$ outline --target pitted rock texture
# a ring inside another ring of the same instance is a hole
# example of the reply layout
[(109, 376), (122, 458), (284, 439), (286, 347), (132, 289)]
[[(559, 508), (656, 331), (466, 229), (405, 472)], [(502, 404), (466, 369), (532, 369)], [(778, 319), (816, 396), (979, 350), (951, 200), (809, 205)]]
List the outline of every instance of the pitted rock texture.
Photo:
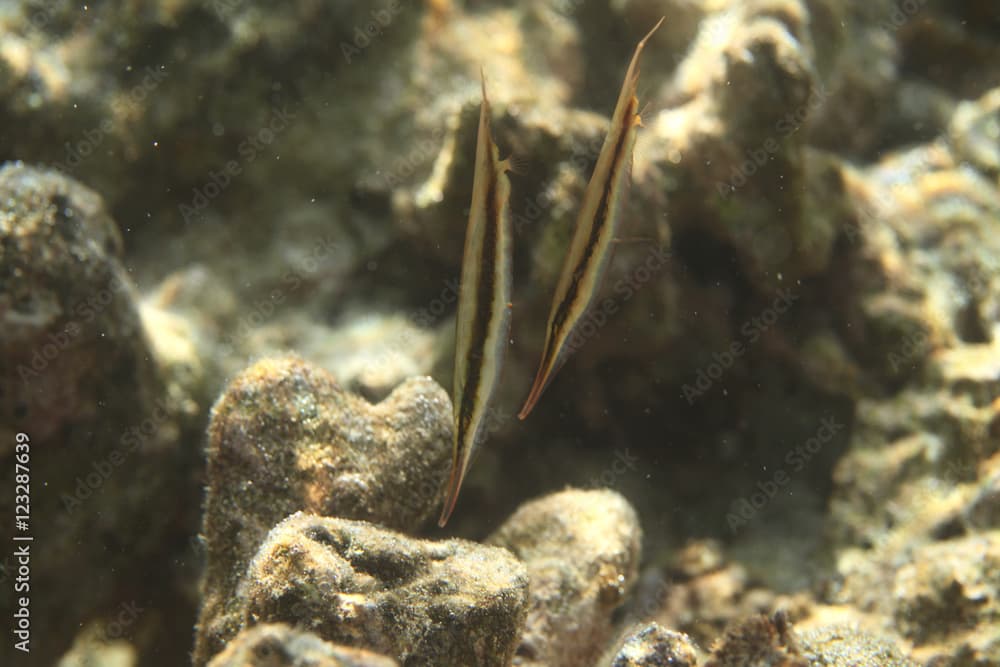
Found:
[(418, 540), (362, 522), (318, 517), (298, 512), (274, 528), (250, 565), (240, 591), (243, 623), (272, 622), (295, 623), (331, 642), (369, 649), (395, 657), (403, 665), (442, 667), (473, 665), (504, 667), (509, 664), (523, 626), (527, 601), (528, 581), (526, 570), (507, 550), (460, 540), (435, 542)]
[(525, 563), (531, 579), (530, 602), (525, 632), (517, 652), (516, 665), (573, 666), (592, 662), (600, 656), (612, 635), (612, 613), (622, 602), (636, 579), (642, 534), (634, 509), (621, 495), (609, 490), (567, 490), (525, 503), (489, 538), (488, 543), (508, 548)]
[(219, 654), (209, 663), (209, 667), (398, 667), (398, 663), (393, 659), (364, 650), (334, 645), (324, 641), (314, 634), (295, 629), (283, 624), (261, 624), (242, 632), (231, 641), (223, 652)]
[(201, 665), (240, 627), (236, 587), (254, 553), (274, 525), (296, 511), (364, 520), (396, 529), (416, 530), (438, 508), (451, 455), (451, 407), (445, 392), (429, 378), (408, 379), (383, 401), (375, 405), (342, 390), (328, 373), (295, 358), (259, 361), (234, 380), (216, 404), (209, 429), (208, 491), (203, 529), (207, 548), (207, 568), (203, 585), (204, 595), (195, 659)]

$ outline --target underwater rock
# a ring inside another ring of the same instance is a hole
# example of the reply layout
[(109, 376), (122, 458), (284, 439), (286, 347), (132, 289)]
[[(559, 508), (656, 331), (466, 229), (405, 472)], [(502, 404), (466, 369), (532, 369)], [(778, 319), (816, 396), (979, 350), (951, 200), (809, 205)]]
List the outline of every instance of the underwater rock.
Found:
[(703, 667), (744, 667), (749, 664), (758, 667), (810, 667), (810, 663), (801, 653), (795, 635), (787, 618), (781, 611), (770, 617), (760, 615), (747, 618), (727, 630), (712, 651), (711, 656)]
[(855, 332), (845, 337), (849, 351), (866, 365), (868, 376), (883, 392), (869, 387), (857, 403), (849, 450), (836, 464), (826, 529), (834, 550), (840, 583), (832, 591), (831, 602), (867, 611), (882, 625), (914, 642), (913, 657), (920, 662), (939, 660), (958, 664), (997, 661), (996, 624), (987, 611), (993, 600), (981, 593), (990, 586), (987, 571), (976, 574), (977, 558), (988, 558), (997, 528), (995, 491), (1000, 445), (1000, 270), (1000, 240), (992, 226), (1000, 211), (994, 160), (982, 138), (996, 132), (996, 95), (989, 92), (979, 99), (958, 104), (944, 136), (885, 157), (862, 174), (848, 170), (848, 187), (858, 205), (858, 228), (849, 237), (855, 257), (850, 269), (851, 298), (856, 304)]
[(851, 449), (837, 465), (833, 475), (837, 486), (831, 504), (830, 536), (842, 545), (875, 546), (888, 559), (898, 549), (927, 543), (943, 536), (955, 536), (981, 529), (991, 530), (998, 527), (992, 510), (1000, 439), (1000, 406), (993, 397), (1000, 391), (995, 370), (1000, 368), (1000, 344), (984, 345), (964, 345), (936, 353), (931, 363), (926, 388), (911, 388), (887, 399), (865, 399), (859, 402)]
[(204, 664), (242, 624), (236, 590), (249, 562), (271, 528), (292, 513), (302, 510), (320, 515), (362, 519), (396, 529), (415, 530), (438, 508), (451, 454), (451, 405), (444, 391), (428, 378), (411, 379), (396, 388), (383, 402), (373, 405), (342, 390), (329, 374), (296, 358), (262, 360), (234, 379), (215, 405), (209, 430), (208, 487), (203, 530), (207, 549), (204, 597), (195, 656), (195, 664)]
[(904, 656), (895, 645), (884, 639), (852, 627), (838, 626), (828, 626), (798, 633), (799, 644), (803, 655), (810, 661), (810, 665), (822, 665), (826, 667), (854, 667), (860, 665), (869, 665), (881, 667), (917, 667), (915, 663)]
[[(437, 352), (437, 331), (423, 327), (420, 313), (409, 318), (401, 315), (364, 312), (352, 312), (345, 315), (343, 323), (333, 326), (314, 322), (300, 316), (290, 316), (272, 325), (266, 325), (248, 335), (247, 349), (278, 354), (282, 350), (293, 349), (314, 363), (328, 369), (343, 387), (373, 402), (383, 400), (397, 386), (408, 378), (430, 374)], [(458, 291), (449, 291), (451, 298), (452, 303)], [(428, 317), (431, 325), (438, 320), (433, 317)]]
[(573, 666), (592, 662), (599, 657), (612, 634), (612, 612), (620, 605), (636, 579), (642, 533), (635, 511), (621, 495), (609, 490), (565, 490), (524, 504), (488, 539), (487, 543), (508, 548), (525, 563), (530, 577), (530, 602), (524, 634), (517, 649), (517, 665)]
[[(790, 567), (780, 562), (773, 549), (761, 548), (762, 554), (739, 554), (748, 562), (744, 564), (734, 556), (719, 562), (713, 562), (718, 545), (693, 540), (678, 556), (678, 562), (669, 567), (665, 575), (667, 579), (655, 584), (660, 593), (645, 608), (645, 617), (653, 619), (662, 626), (673, 628), (690, 636), (701, 646), (710, 646), (730, 628), (734, 627), (747, 618), (778, 609), (785, 610), (789, 618), (803, 618), (813, 612), (814, 604), (808, 593), (780, 594), (764, 585), (760, 579), (748, 573), (749, 566), (769, 557), (773, 569)], [(768, 580), (780, 580), (780, 575), (768, 571), (764, 573)], [(708, 553), (707, 559), (691, 560), (690, 555)], [(756, 563), (757, 569), (762, 569), (764, 564)]]
[(230, 641), (224, 650), (209, 662), (209, 667), (396, 667), (398, 663), (392, 659), (369, 651), (330, 644), (312, 633), (295, 629), (284, 624), (262, 624), (243, 631)]
[[(145, 606), (173, 598), (172, 550), (197, 523), (198, 487), (193, 475), (199, 460), (198, 448), (181, 444), (198, 441), (193, 426), (199, 413), (151, 343), (139, 309), (137, 292), (122, 262), (122, 239), (100, 196), (67, 176), (14, 162), (0, 166), (0, 459), (3, 463), (0, 484), (11, 492), (0, 501), (0, 508), (12, 517), (16, 474), (18, 494), (30, 497), (30, 519), (17, 530), (45, 547), (31, 550), (30, 573), (34, 581), (46, 581), (45, 594), (30, 598), (33, 637), (32, 659), (50, 665), (71, 644), (75, 631), (124, 605)], [(148, 641), (173, 644), (192, 610), (179, 603), (178, 622), (163, 622), (143, 635)], [(2, 580), (11, 580), (19, 565), (11, 555), (2, 559)], [(117, 638), (130, 638), (148, 619), (139, 614)], [(13, 596), (3, 596), (0, 607), (5, 615), (12, 613)], [(153, 585), (147, 580), (150, 567), (164, 573)], [(15, 527), (13, 520), (0, 533), (8, 541)], [(14, 455), (24, 468), (15, 472)], [(168, 657), (181, 659), (184, 651)]]
[[(963, 155), (969, 145), (982, 145), (964, 107), (955, 112), (949, 136), (887, 155), (862, 173), (850, 168), (843, 173), (856, 210), (857, 225), (848, 229), (847, 238), (852, 257), (846, 276), (848, 301), (845, 313), (861, 319), (844, 339), (853, 355), (871, 369), (873, 376), (895, 388), (905, 381), (921, 381), (934, 354), (943, 348), (988, 344), (997, 336), (994, 330), (1000, 314), (1000, 241), (988, 222), (1000, 215), (1000, 200), (995, 173), (986, 166), (977, 171), (971, 158)], [(935, 246), (935, 252), (926, 252), (929, 245)]]
[(251, 562), (240, 588), (243, 623), (282, 622), (303, 626), (328, 641), (365, 648), (394, 656), (401, 664), (437, 666), (479, 665), (501, 667), (509, 665), (524, 622), (528, 591), (526, 569), (508, 551), (460, 540), (434, 542), (418, 540), (365, 523), (296, 513), (274, 528)]
[[(14, 430), (28, 432), (49, 461), (35, 461), (49, 497), (35, 496), (35, 516), (55, 519), (34, 569), (53, 597), (36, 600), (37, 659), (46, 664), (92, 608), (170, 585), (174, 561), (162, 546), (165, 524), (189, 534), (197, 492), (198, 435), (185, 425), (247, 360), (293, 348), (370, 400), (383, 398), (408, 374), (448, 377), (450, 304), (439, 296), (457, 274), (471, 178), (480, 64), (486, 72), (500, 152), (526, 159), (511, 196), (517, 245), (516, 337), (499, 404), (515, 405), (529, 384), (551, 291), (631, 48), (661, 14), (668, 18), (644, 54), (639, 104), (650, 103), (635, 153), (634, 184), (623, 205), (622, 239), (656, 236), (657, 250), (622, 242), (607, 282), (611, 308), (596, 310), (585, 350), (573, 357), (524, 431), (511, 418), (487, 447), (465, 514), (479, 531), (521, 498), (602, 474), (606, 442), (629, 442), (645, 469), (612, 477), (642, 516), (656, 522), (645, 541), (680, 549), (693, 535), (726, 536), (726, 510), (805, 440), (789, 424), (831, 409), (848, 425), (850, 447), (827, 446), (783, 493), (816, 512), (809, 523), (831, 539), (804, 559), (792, 548), (802, 531), (770, 505), (699, 565), (670, 570), (659, 623), (705, 641), (735, 617), (774, 607), (795, 577), (828, 581), (816, 563), (836, 562), (830, 598), (892, 628), (903, 623), (891, 591), (899, 566), (928, 572), (931, 545), (957, 543), (998, 529), (1000, 258), (997, 119), (1000, 51), (995, 7), (989, 2), (842, 2), (838, 0), (677, 0), (313, 3), (182, 0), (153, 4), (17, 0), (0, 11), (0, 125), (0, 153), (55, 165), (99, 190), (127, 234), (128, 270), (138, 285), (163, 284), (156, 302), (139, 303), (131, 288), (110, 294), (89, 271), (124, 276), (118, 232), (103, 222), (63, 246), (86, 197), (73, 193), (73, 220), (53, 222), (36, 256), (8, 235), (6, 197), (0, 207), (0, 460), (9, 455)], [(289, 452), (319, 450), (307, 415), (335, 409), (312, 404), (308, 387), (277, 420), (261, 413), (226, 420), (226, 467), (210, 462), (208, 604), (220, 614), (268, 530), (293, 510), (346, 514), (413, 530), (430, 508), (447, 465), (447, 402), (436, 388), (425, 393), (439, 426), (426, 452), (397, 466), (392, 483), (368, 467), (369, 448), (345, 467)], [(70, 332), (58, 313), (89, 293), (108, 299), (86, 333), (51, 360)], [(170, 277), (202, 264), (207, 271), (182, 285), (202, 296), (183, 314), (173, 308)], [(329, 430), (346, 440), (371, 426), (343, 394), (322, 394), (348, 403)], [(160, 620), (187, 625), (186, 607), (155, 604), (135, 629), (137, 638)], [(15, 370), (38, 349), (47, 370), (26, 384)], [(941, 656), (967, 636), (950, 631), (919, 648)], [(30, 287), (50, 270), (70, 279), (45, 294)], [(86, 485), (124, 453), (129, 460), (96, 490)], [(770, 308), (778, 289), (794, 291), (789, 315)], [(941, 592), (919, 589), (905, 603), (925, 611), (924, 596)], [(993, 627), (979, 613), (969, 616), (982, 630), (972, 647)], [(794, 598), (814, 601), (816, 586), (801, 586)], [(158, 656), (160, 664), (180, 664), (187, 656)], [(189, 576), (177, 595), (195, 598)], [(404, 427), (390, 441), (411, 440)], [(432, 319), (402, 317), (430, 310)]]
[(913, 553), (911, 562), (898, 568), (894, 578), (893, 599), (896, 625), (901, 633), (916, 644), (914, 652), (925, 665), (964, 660), (969, 664), (996, 664), (1000, 659), (1000, 531), (990, 531), (959, 539), (945, 541), (920, 547)]
[(103, 405), (105, 396), (128, 381), (130, 390), (121, 392), (117, 400), (139, 404), (124, 406), (141, 410), (143, 401), (152, 402), (157, 397), (156, 374), (137, 310), (137, 293), (121, 263), (122, 239), (99, 194), (60, 174), (9, 162), (0, 168), (0, 195), (3, 199), (0, 257), (4, 289), (0, 294), (1, 338), (5, 373), (0, 377), (4, 450), (13, 446), (12, 428), (26, 428), (34, 438), (47, 439), (71, 423), (118, 407)]
[(698, 663), (698, 653), (690, 638), (683, 634), (667, 630), (655, 623), (651, 623), (637, 631), (629, 634), (621, 647), (610, 662), (610, 667), (696, 667)]
[(821, 273), (829, 264), (837, 231), (846, 221), (847, 205), (838, 169), (822, 154), (806, 148), (806, 132), (799, 131), (828, 95), (817, 80), (812, 58), (807, 11), (801, 2), (739, 3), (720, 15), (707, 19), (668, 89), (667, 97), (679, 103), (651, 119), (648, 130), (638, 136), (635, 197), (642, 208), (666, 210), (673, 236), (691, 231), (707, 232), (731, 248), (756, 286), (771, 293), (785, 280)]
[(933, 393), (905, 392), (892, 401), (862, 403), (856, 443), (834, 473), (837, 486), (831, 505), (830, 537), (840, 546), (836, 563), (840, 580), (831, 601), (877, 614), (884, 624), (917, 644), (912, 654), (922, 663), (934, 656), (950, 656), (959, 662), (967, 656), (987, 661), (1000, 659), (1000, 649), (990, 638), (1000, 635), (995, 619), (997, 581), (995, 576), (998, 522), (996, 481), (1000, 476), (999, 440), (992, 431), (1000, 413), (1000, 406), (976, 406), (958, 391), (945, 389)]
[(981, 171), (993, 174), (1000, 174), (1000, 88), (994, 88), (979, 99), (960, 103), (954, 112), (948, 132), (948, 138), (958, 158), (967, 161)]

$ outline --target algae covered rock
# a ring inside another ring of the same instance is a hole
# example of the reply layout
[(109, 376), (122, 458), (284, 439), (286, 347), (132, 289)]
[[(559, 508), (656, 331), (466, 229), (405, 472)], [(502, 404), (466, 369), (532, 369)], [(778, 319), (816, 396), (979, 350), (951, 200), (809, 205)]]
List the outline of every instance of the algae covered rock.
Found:
[(324, 641), (312, 633), (300, 631), (283, 624), (262, 624), (242, 632), (231, 641), (223, 652), (219, 654), (209, 663), (209, 667), (396, 667), (398, 663), (393, 659), (364, 650), (337, 646)]
[(743, 620), (728, 629), (713, 649), (712, 654), (703, 667), (745, 667), (750, 664), (756, 667), (810, 667), (809, 661), (802, 655), (797, 640), (785, 613), (779, 612), (771, 616), (757, 615)]
[(668, 87), (669, 95), (682, 103), (663, 113), (637, 139), (636, 156), (645, 156), (646, 165), (637, 165), (636, 195), (649, 210), (667, 207), (672, 235), (707, 232), (732, 249), (750, 280), (767, 292), (781, 286), (781, 275), (794, 277), (821, 273), (829, 265), (838, 228), (848, 216), (839, 170), (824, 156), (808, 148), (804, 128), (812, 115), (829, 100), (812, 60), (813, 41), (805, 2), (789, 2), (736, 3), (726, 12), (707, 19)]
[(612, 613), (620, 604), (636, 579), (642, 533), (634, 509), (621, 495), (609, 490), (567, 490), (525, 503), (489, 538), (488, 543), (508, 548), (525, 563), (531, 580), (529, 608), (525, 631), (517, 651), (519, 665), (571, 666), (585, 664), (598, 658), (612, 635)]
[(1000, 662), (1000, 542), (1000, 532), (988, 531), (974, 536), (927, 545), (915, 551), (912, 562), (897, 570), (893, 595), (895, 602), (895, 620), (900, 632), (916, 645), (916, 654), (933, 663), (949, 659), (957, 661), (963, 656), (977, 659), (983, 664)]
[[(0, 485), (10, 491), (0, 498), (0, 510), (12, 518), (0, 533), (8, 544), (14, 529), (15, 479), (21, 516), (31, 514), (16, 530), (45, 547), (30, 549), (30, 583), (45, 581), (44, 594), (31, 590), (32, 659), (49, 665), (70, 645), (78, 629), (123, 605), (177, 604), (170, 574), (148, 583), (149, 568), (166, 570), (175, 553), (171, 550), (197, 522), (197, 485), (192, 474), (198, 462), (197, 447), (182, 444), (198, 440), (183, 398), (168, 393), (161, 361), (147, 337), (136, 290), (122, 260), (122, 238), (100, 195), (69, 177), (17, 163), (0, 166), (0, 463)], [(152, 641), (173, 644), (189, 632), (186, 619), (158, 624), (145, 635)], [(0, 582), (10, 586), (19, 565), (10, 552), (1, 562)], [(13, 613), (14, 596), (3, 596), (0, 608), (6, 617)], [(128, 628), (129, 636), (151, 617), (141, 615)], [(192, 612), (180, 602), (178, 619)]]
[(411, 379), (398, 387), (381, 403), (373, 405), (342, 390), (329, 374), (296, 359), (261, 360), (234, 380), (215, 406), (209, 430), (208, 491), (203, 525), (208, 557), (195, 659), (203, 665), (241, 625), (239, 606), (234, 594), (249, 562), (271, 528), (292, 513), (302, 510), (317, 514), (367, 520), (393, 528), (414, 530), (437, 509), (450, 458), (450, 404), (443, 390), (428, 378)]
[(854, 667), (858, 665), (876, 665), (880, 667), (915, 667), (916, 663), (905, 657), (891, 641), (851, 627), (837, 626), (825, 626), (800, 633), (799, 640), (803, 653), (810, 661), (810, 667)]
[[(9, 163), (0, 168), (0, 289), (0, 351), (5, 371), (0, 376), (0, 392), (5, 399), (0, 406), (0, 431), (8, 448), (15, 428), (27, 430), (36, 438), (45, 439), (68, 425), (120, 407), (140, 409), (157, 398), (155, 369), (137, 310), (137, 294), (122, 263), (122, 238), (98, 194), (62, 174)], [(104, 405), (104, 396), (116, 396), (112, 405)]]
[(245, 600), (243, 623), (280, 622), (299, 624), (329, 641), (369, 649), (397, 657), (401, 664), (445, 666), (476, 665), (503, 667), (509, 664), (522, 628), (527, 601), (528, 581), (524, 567), (506, 550), (459, 540), (436, 542), (417, 540), (361, 522), (296, 513), (274, 528), (252, 561), (241, 587), (240, 598)]
[(696, 667), (698, 662), (697, 650), (688, 635), (668, 630), (655, 623), (650, 623), (628, 636), (610, 662), (610, 667)]

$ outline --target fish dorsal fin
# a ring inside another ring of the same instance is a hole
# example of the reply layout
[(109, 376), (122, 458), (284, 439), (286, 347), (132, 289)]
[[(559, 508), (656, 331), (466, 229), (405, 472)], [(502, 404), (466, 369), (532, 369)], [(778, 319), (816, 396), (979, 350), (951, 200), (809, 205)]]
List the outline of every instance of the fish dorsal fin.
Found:
[(636, 46), (626, 74), (616, 106), (614, 114), (614, 118), (620, 118), (625, 111), (631, 97), (635, 96), (638, 82), (639, 72), (639, 61), (642, 53), (647, 42), (662, 24), (665, 19), (664, 15), (643, 38)]

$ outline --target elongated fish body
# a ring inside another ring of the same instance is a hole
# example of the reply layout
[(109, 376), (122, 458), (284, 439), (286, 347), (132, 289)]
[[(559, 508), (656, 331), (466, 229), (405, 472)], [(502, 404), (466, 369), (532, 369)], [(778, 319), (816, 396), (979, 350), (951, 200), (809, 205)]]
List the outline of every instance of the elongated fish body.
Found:
[(558, 370), (566, 360), (573, 346), (570, 342), (596, 295), (608, 265), (619, 222), (622, 197), (630, 176), (632, 157), (638, 128), (641, 124), (636, 93), (639, 71), (638, 62), (646, 42), (663, 22), (663, 17), (638, 44), (628, 68), (609, 129), (590, 180), (585, 190), (574, 233), (557, 285), (547, 323), (546, 336), (539, 368), (527, 399), (518, 416), (522, 420), (527, 417)]
[(510, 328), (511, 261), (511, 240), (508, 202), (511, 185), (506, 173), (510, 168), (509, 160), (501, 161), (490, 131), (490, 108), (483, 75), (481, 105), (473, 183), (473, 192), (465, 239), (456, 321), (456, 352), (453, 388), (454, 423), (453, 457), (446, 498), (439, 525), (444, 527), (452, 512), (473, 454), (486, 435), (484, 427), (499, 378)]

